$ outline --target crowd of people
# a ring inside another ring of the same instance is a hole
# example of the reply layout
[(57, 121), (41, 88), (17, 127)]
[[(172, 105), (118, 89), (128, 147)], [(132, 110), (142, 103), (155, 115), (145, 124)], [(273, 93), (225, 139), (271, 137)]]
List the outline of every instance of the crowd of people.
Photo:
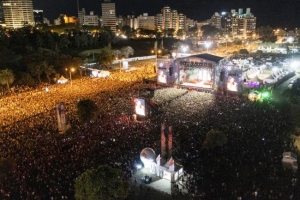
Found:
[[(286, 151), (297, 151), (293, 146), (293, 142), (289, 137), (292, 121), (287, 107), (282, 104), (278, 105), (267, 102), (250, 102), (246, 99), (231, 96), (217, 95), (202, 92), (190, 91), (189, 93), (177, 99), (166, 106), (162, 107), (163, 115), (159, 118), (164, 119), (174, 126), (174, 136), (176, 142), (174, 156), (183, 164), (184, 168), (189, 175), (183, 179), (184, 183), (182, 187), (188, 190), (192, 194), (200, 199), (295, 199), (299, 198), (299, 186), (297, 185), (298, 175), (291, 170), (284, 169), (282, 165), (282, 153)], [(218, 147), (214, 149), (207, 149), (202, 147), (205, 140), (206, 133), (212, 129), (221, 131), (227, 136), (228, 140), (227, 144), (222, 147)]]
[[(93, 79), (87, 78), (74, 80), (72, 85), (50, 85), (48, 93), (43, 89), (33, 90), (19, 93), (0, 99), (0, 120), (1, 134), (0, 143), (1, 149), (0, 158), (11, 158), (16, 164), (1, 178), (0, 185), (0, 199), (74, 199), (74, 180), (85, 171), (103, 164), (121, 168), (129, 179), (132, 175), (141, 150), (146, 147), (154, 148), (158, 153), (160, 148), (160, 124), (165, 123), (174, 127), (174, 158), (183, 165), (188, 176), (183, 177), (183, 186), (195, 197), (199, 196), (203, 199), (234, 199), (243, 197), (266, 199), (285, 199), (297, 196), (297, 177), (291, 172), (282, 168), (281, 157), (283, 151), (294, 150), (288, 138), (289, 122), (288, 114), (273, 105), (257, 102), (253, 102), (235, 97), (221, 96), (203, 92), (189, 91), (175, 88), (158, 90), (153, 98), (157, 103), (159, 113), (151, 118), (138, 123), (133, 120), (134, 106), (133, 99), (139, 96), (139, 91), (147, 86), (156, 89), (156, 85), (146, 84), (141, 80), (146, 77), (152, 75), (152, 64), (147, 64), (136, 71), (114, 73), (107, 79)], [(95, 100), (100, 110), (97, 118), (91, 122), (82, 124), (77, 120), (76, 111), (76, 103), (82, 98)], [(211, 150), (202, 148), (206, 133), (212, 129), (217, 129), (225, 133), (228, 138), (228, 143), (222, 147)], [(58, 134), (55, 105), (59, 102), (65, 102), (67, 120), (71, 128), (63, 134)], [(149, 71), (145, 70), (148, 66)]]

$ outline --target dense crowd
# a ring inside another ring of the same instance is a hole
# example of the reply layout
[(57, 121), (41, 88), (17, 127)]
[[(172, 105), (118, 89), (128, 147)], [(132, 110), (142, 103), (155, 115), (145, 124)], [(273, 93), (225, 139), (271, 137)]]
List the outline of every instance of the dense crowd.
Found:
[[(296, 195), (297, 185), (297, 180), (294, 174), (282, 168), (281, 157), (283, 151), (293, 149), (290, 142), (287, 138), (289, 127), (289, 115), (271, 104), (266, 103), (250, 102), (236, 97), (220, 96), (208, 93), (173, 89), (164, 89), (156, 91), (153, 98), (157, 103), (159, 114), (152, 118), (139, 123), (132, 120), (133, 108), (132, 98), (138, 97), (140, 89), (147, 87), (156, 87), (155, 85), (145, 84), (141, 80), (152, 73), (146, 70), (147, 66), (142, 70), (117, 73), (106, 79), (85, 79), (73, 81), (73, 85), (52, 85), (48, 93), (43, 89), (19, 93), (0, 99), (1, 119), (0, 157), (13, 159), (16, 163), (15, 167), (0, 180), (0, 198), (7, 199), (74, 199), (74, 180), (86, 170), (104, 164), (122, 168), (127, 177), (131, 177), (141, 150), (145, 147), (153, 147), (158, 153), (160, 148), (160, 127), (163, 122), (174, 127), (174, 156), (178, 162), (182, 163), (188, 175), (184, 179), (184, 185), (190, 193), (203, 199), (235, 199), (241, 197), (268, 199), (286, 199)], [(96, 120), (84, 124), (79, 123), (76, 116), (76, 103), (83, 98), (93, 99), (101, 110)], [(205, 138), (205, 134), (212, 129), (219, 129), (227, 135), (229, 141), (225, 146), (211, 150), (201, 148)], [(71, 127), (65, 134), (58, 134), (55, 106), (59, 102), (65, 102), (67, 120)]]

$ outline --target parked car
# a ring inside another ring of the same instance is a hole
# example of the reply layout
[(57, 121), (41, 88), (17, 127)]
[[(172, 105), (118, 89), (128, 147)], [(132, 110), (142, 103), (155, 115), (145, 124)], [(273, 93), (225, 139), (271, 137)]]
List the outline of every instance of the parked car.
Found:
[(147, 175), (143, 175), (141, 179), (143, 182), (148, 184), (151, 183), (152, 179), (152, 177), (150, 177)]

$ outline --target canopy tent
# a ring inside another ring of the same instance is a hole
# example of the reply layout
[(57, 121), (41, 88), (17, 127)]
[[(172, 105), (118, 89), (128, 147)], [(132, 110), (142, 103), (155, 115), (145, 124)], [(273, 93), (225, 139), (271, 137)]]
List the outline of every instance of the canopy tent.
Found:
[(62, 84), (64, 84), (68, 82), (68, 78), (67, 80), (64, 76), (61, 76), (60, 79), (57, 80), (57, 83)]

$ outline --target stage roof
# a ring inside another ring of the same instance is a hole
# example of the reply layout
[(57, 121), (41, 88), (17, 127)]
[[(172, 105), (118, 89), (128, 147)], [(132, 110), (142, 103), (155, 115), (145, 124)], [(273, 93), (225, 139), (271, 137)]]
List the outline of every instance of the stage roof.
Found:
[(203, 59), (212, 61), (217, 63), (218, 62), (224, 58), (225, 57), (214, 56), (216, 55), (209, 54), (205, 53), (207, 54), (201, 54), (193, 55), (186, 57), (183, 58), (190, 58), (194, 57), (201, 58)]

